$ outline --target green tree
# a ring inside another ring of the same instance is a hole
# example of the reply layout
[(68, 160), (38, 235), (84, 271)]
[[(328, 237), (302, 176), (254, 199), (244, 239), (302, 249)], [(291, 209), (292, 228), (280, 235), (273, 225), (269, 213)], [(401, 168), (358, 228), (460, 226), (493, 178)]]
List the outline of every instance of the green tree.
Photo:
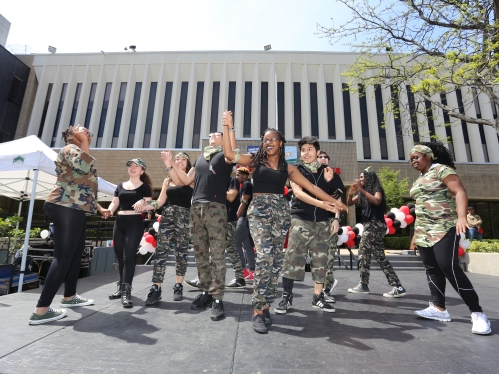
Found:
[[(479, 95), (493, 105), (492, 113), (499, 104), (498, 88), (499, 78), (499, 0), (408, 0), (402, 1), (336, 0), (350, 9), (352, 17), (338, 26), (328, 27), (319, 25), (319, 34), (330, 39), (331, 45), (343, 40), (354, 40), (349, 44), (354, 52), (360, 53), (358, 58), (343, 75), (349, 78), (351, 92), (362, 92), (363, 87), (374, 86), (390, 87), (394, 100), (386, 104), (385, 111), (400, 117), (403, 122), (403, 129), (418, 132), (418, 125), (426, 123), (426, 118), (444, 112), (448, 114), (452, 123), (462, 121), (491, 126), (499, 133), (499, 116), (483, 118), (475, 112), (475, 102)], [(447, 101), (445, 95), (460, 90), (464, 101), (462, 106)], [(414, 96), (414, 100), (408, 100), (409, 95)]]
[(408, 178), (399, 179), (400, 170), (394, 170), (389, 167), (384, 167), (377, 173), (382, 185), (385, 192), (386, 206), (388, 211), (392, 208), (398, 208), (406, 204), (403, 197), (407, 194), (409, 182)]

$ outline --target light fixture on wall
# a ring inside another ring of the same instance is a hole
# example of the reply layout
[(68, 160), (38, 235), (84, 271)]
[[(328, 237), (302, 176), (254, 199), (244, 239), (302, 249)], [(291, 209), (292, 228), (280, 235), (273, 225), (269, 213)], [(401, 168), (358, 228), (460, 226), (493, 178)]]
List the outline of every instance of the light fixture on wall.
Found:
[(130, 45), (129, 48), (131, 50), (134, 52), (136, 52), (136, 46), (134, 45)]
[(264, 48), (265, 51), (267, 51), (271, 50), (271, 45), (269, 44), (270, 45), (265, 45)]
[(49, 52), (54, 54), (55, 52), (56, 54), (56, 47), (50, 46), (49, 44), (48, 49)]

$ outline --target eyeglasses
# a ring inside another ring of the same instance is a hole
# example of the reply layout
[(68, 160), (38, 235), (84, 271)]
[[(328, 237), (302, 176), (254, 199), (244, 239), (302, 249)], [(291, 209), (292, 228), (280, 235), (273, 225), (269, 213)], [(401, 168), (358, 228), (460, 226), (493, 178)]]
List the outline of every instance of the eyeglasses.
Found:
[(278, 137), (275, 137), (271, 138), (267, 138), (263, 139), (263, 143), (266, 144), (264, 143), (269, 143), (279, 140), (279, 138)]
[(407, 161), (410, 163), (411, 163), (420, 159), (422, 156), (415, 156), (411, 158)]
[(322, 159), (320, 158), (325, 159), (329, 159), (329, 157), (327, 156), (318, 156), (319, 159)]

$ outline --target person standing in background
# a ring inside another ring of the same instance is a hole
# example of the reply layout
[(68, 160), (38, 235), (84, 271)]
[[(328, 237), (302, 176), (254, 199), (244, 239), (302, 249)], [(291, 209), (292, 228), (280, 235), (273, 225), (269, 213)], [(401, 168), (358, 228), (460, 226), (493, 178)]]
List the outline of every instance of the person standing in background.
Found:
[(468, 235), (470, 242), (474, 240), (476, 236), (477, 240), (482, 241), (482, 234), (480, 231), (482, 220), (479, 215), (475, 214), (475, 210), (472, 206), (468, 207), (467, 221), (469, 226)]

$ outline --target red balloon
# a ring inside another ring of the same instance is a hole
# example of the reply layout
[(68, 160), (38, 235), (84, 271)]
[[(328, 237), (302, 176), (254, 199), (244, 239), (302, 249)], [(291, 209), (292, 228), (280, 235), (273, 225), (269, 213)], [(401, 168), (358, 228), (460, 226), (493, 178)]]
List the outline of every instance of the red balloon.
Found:
[(284, 195), (286, 196), (289, 192), (289, 188), (286, 186), (284, 186)]
[(158, 247), (157, 246), (157, 240), (153, 238), (153, 242), (151, 243), (154, 248)]
[(478, 230), (478, 232), (482, 234), (484, 232), (483, 228), (480, 227)]
[(405, 206), (403, 206), (399, 208), (399, 211), (403, 212), (406, 215), (410, 214), (410, 211), (409, 207)]
[(392, 227), (393, 225), (393, 220), (389, 218), (387, 218), (386, 217), (385, 222), (388, 228)]
[(465, 250), (461, 247), (459, 245), (458, 250), (458, 256), (464, 256), (465, 252)]
[(151, 235), (147, 232), (146, 231), (143, 235), (144, 238), (149, 235)]
[(353, 231), (350, 231), (347, 233), (349, 240), (354, 239), (356, 235)]
[(412, 223), (413, 221), (414, 223), (414, 217), (412, 215), (408, 214), (405, 217), (405, 221), (408, 225)]
[(396, 229), (392, 226), (389, 227), (389, 232), (387, 232), (391, 235), (393, 235), (395, 233)]
[(355, 246), (355, 241), (352, 239), (350, 239), (345, 243), (348, 248), (353, 248), (351, 247)]
[(114, 246), (114, 240), (111, 240), (111, 246)]
[(157, 221), (158, 222), (160, 222), (162, 218), (162, 216), (158, 216)]
[(155, 239), (152, 235), (148, 234), (149, 235), (145, 236), (145, 240), (147, 243), (152, 244), (155, 240)]
[(384, 213), (384, 219), (388, 218), (387, 217), (386, 213), (385, 215)]
[(345, 226), (347, 230), (347, 232), (350, 231), (352, 231), (352, 228), (349, 226)]

